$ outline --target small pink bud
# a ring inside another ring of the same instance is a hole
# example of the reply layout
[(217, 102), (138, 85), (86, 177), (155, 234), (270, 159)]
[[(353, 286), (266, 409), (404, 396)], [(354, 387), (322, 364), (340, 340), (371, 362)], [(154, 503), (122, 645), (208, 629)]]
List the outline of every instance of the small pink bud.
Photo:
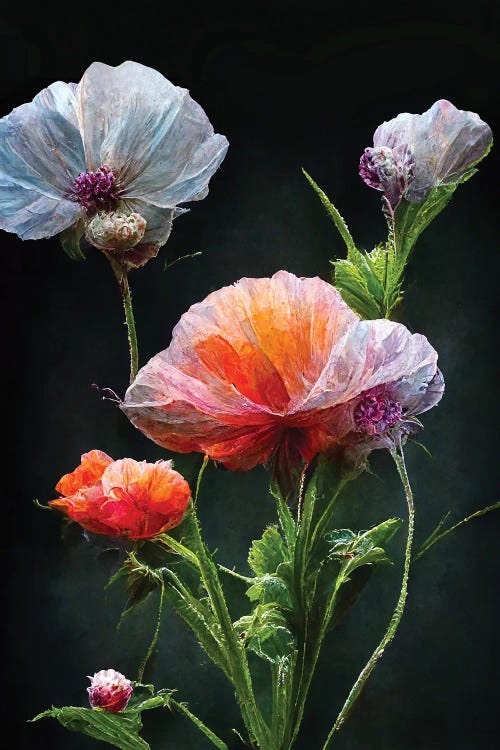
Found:
[(91, 681), (91, 686), (87, 688), (90, 705), (94, 708), (103, 708), (113, 713), (118, 713), (127, 706), (133, 690), (131, 683), (124, 675), (112, 669), (107, 669), (95, 673), (93, 677), (88, 676)]

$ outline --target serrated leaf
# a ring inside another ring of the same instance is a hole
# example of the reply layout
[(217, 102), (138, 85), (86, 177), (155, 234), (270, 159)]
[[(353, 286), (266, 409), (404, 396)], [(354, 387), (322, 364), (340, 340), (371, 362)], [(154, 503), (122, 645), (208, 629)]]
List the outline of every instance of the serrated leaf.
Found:
[(84, 233), (85, 227), (83, 221), (79, 221), (74, 226), (62, 231), (59, 235), (60, 242), (63, 249), (72, 260), (85, 260), (85, 255), (80, 246), (81, 239)]
[(333, 262), (334, 270), (334, 276), (333, 283), (340, 293), (345, 302), (364, 319), (377, 319), (383, 317), (383, 311), (379, 303), (369, 291), (365, 275), (362, 269), (349, 260), (339, 260)]
[(128, 598), (119, 622), (138, 605), (143, 602), (146, 598), (162, 584), (164, 568), (155, 569), (139, 561), (133, 553), (129, 553), (128, 557), (124, 564), (115, 574), (111, 576), (105, 588), (107, 588), (118, 581), (124, 578), (126, 579), (125, 587)]
[(150, 750), (150, 746), (138, 735), (142, 727), (141, 711), (165, 705), (168, 699), (160, 696), (156, 696), (142, 702), (134, 708), (125, 710), (115, 714), (103, 709), (72, 707), (52, 708), (34, 717), (33, 721), (48, 717), (55, 718), (62, 726), (71, 731), (76, 731), (111, 745), (122, 750)]
[(202, 647), (213, 662), (229, 677), (231, 673), (224, 638), (219, 625), (207, 602), (195, 595), (173, 570), (167, 570), (167, 577), (171, 583), (165, 588), (165, 596), (171, 605), (190, 627)]
[(271, 603), (275, 603), (285, 608), (291, 608), (291, 601), (287, 586), (281, 577), (274, 575), (267, 574), (255, 579), (255, 583), (245, 592), (251, 602), (259, 602), (263, 604)]
[(295, 647), (295, 640), (287, 625), (286, 619), (281, 611), (273, 604), (259, 604), (251, 615), (240, 618), (234, 625), (239, 636), (245, 640), (245, 647), (251, 650), (261, 658), (273, 664), (279, 664), (282, 659), (292, 653)]
[(267, 528), (261, 538), (252, 542), (248, 558), (248, 562), (250, 567), (257, 577), (262, 575), (275, 573), (279, 565), (287, 559), (287, 551), (282, 537), (277, 527), (273, 526)]
[(457, 184), (442, 185), (432, 189), (425, 200), (419, 203), (411, 203), (405, 199), (402, 200), (395, 213), (395, 237), (400, 271), (401, 273), (419, 236), (432, 221), (448, 204), (458, 184)]
[(354, 250), (356, 250), (356, 246), (345, 221), (334, 205), (333, 205), (324, 192), (315, 182), (306, 171), (302, 169), (303, 173), (310, 184), (315, 191), (319, 198), (328, 215), (335, 224), (340, 234), (346, 245), (348, 252), (348, 254)]

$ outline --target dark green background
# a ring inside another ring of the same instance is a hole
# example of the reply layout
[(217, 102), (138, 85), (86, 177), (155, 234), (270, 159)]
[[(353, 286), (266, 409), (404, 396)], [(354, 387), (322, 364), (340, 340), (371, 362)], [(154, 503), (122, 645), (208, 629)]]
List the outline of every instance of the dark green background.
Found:
[[(57, 12), (43, 5), (36, 14), (10, 8), (0, 30), (2, 116), (55, 80), (78, 81), (93, 59), (113, 64), (132, 59), (154, 67), (178, 85), (187, 87), (231, 145), (227, 157), (211, 182), (209, 196), (176, 221), (171, 238), (158, 259), (132, 277), (142, 363), (169, 343), (172, 327), (189, 305), (243, 276), (267, 276), (282, 268), (300, 275), (329, 278), (331, 257), (344, 255), (343, 245), (300, 171), (303, 165), (335, 202), (361, 246), (368, 248), (385, 234), (379, 195), (363, 185), (356, 172), (360, 155), (378, 124), (402, 111), (422, 112), (440, 97), (480, 114), (498, 132), (498, 48), (493, 11), (475, 2), (463, 17), (456, 6), (431, 3), (365, 8), (349, 3), (339, 18), (309, 6), (268, 10), (234, 8), (233, 15), (166, 6), (156, 13), (140, 4), (131, 12), (117, 6), (69, 5)], [(50, 705), (86, 705), (86, 675), (111, 666), (132, 677), (150, 636), (155, 604), (152, 600), (116, 634), (115, 627), (123, 601), (117, 588), (106, 597), (102, 589), (112, 565), (77, 533), (62, 542), (59, 516), (36, 509), (32, 499), (52, 500), (57, 479), (77, 464), (81, 453), (97, 447), (113, 455), (155, 460), (165, 454), (136, 431), (110, 402), (102, 402), (91, 384), (111, 387), (122, 395), (127, 384), (128, 355), (119, 296), (109, 267), (96, 249), (81, 264), (68, 260), (55, 239), (27, 243), (2, 233), (3, 389), (5, 454), (3, 514), (4, 707), (15, 748), (90, 750), (96, 742), (65, 731), (51, 719), (32, 726), (25, 721)], [(421, 238), (411, 264), (401, 319), (411, 330), (424, 333), (438, 350), (447, 388), (441, 405), (425, 416), (424, 440), (434, 459), (412, 445), (407, 456), (417, 502), (417, 542), (422, 540), (448, 509), (456, 520), (497, 499), (498, 386), (496, 378), (498, 273), (496, 227), (498, 167), (495, 149), (472, 180), (458, 190), (453, 202)], [(491, 750), (497, 745), (498, 669), (498, 538), (500, 514), (491, 514), (456, 532), (414, 566), (407, 609), (397, 639), (385, 654), (336, 744), (337, 750)], [(297, 750), (318, 750), (354, 678), (383, 631), (398, 592), (403, 537), (401, 532), (390, 548), (398, 565), (377, 571), (361, 601), (327, 643)], [(209, 468), (199, 508), (209, 545), (219, 548), (218, 560), (244, 571), (247, 545), (274, 516), (264, 469), (238, 474)], [(242, 746), (229, 731), (239, 720), (229, 687), (198, 648), (181, 620), (169, 611), (150, 678), (163, 686), (179, 688), (179, 696), (234, 748)], [(390, 458), (378, 453), (372, 462), (377, 476), (364, 476), (346, 498), (338, 521), (364, 527), (405, 510)], [(181, 719), (164, 714), (160, 736), (153, 734), (154, 715), (147, 716), (145, 733), (155, 750), (202, 750), (210, 746)], [(180, 456), (175, 465), (192, 480), (200, 460), (197, 456)], [(162, 273), (163, 261), (200, 249), (204, 254)], [(229, 584), (236, 610), (244, 602), (238, 584)]]

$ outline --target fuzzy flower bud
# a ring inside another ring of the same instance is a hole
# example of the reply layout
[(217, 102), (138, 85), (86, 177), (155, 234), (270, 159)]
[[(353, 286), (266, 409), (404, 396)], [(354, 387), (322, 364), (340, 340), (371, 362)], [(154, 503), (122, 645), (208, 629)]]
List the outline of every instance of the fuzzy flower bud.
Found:
[(102, 708), (114, 713), (118, 713), (127, 706), (133, 690), (131, 683), (124, 675), (112, 669), (102, 670), (89, 677), (91, 684), (87, 689), (90, 705), (94, 708)]
[(121, 252), (126, 251), (135, 246), (143, 239), (146, 229), (147, 222), (140, 214), (133, 212), (129, 214), (117, 211), (109, 213), (98, 213), (86, 227), (86, 238), (94, 246), (102, 250)]

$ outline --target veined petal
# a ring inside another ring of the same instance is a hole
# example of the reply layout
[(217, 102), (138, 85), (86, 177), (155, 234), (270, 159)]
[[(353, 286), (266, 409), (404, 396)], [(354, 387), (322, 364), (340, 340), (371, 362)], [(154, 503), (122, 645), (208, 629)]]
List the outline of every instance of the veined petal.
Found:
[(216, 135), (204, 111), (189, 95), (188, 90), (175, 86), (155, 70), (128, 60), (116, 68), (94, 62), (86, 71), (80, 84), (79, 116), (82, 127), (87, 159), (90, 169), (95, 169), (102, 164), (108, 164), (114, 171), (122, 197), (141, 199), (160, 207), (173, 208), (179, 203), (202, 198), (207, 193), (209, 180), (224, 157), (228, 144), (223, 136)]
[(16, 233), (22, 240), (47, 238), (56, 235), (76, 223), (81, 213), (80, 206), (68, 200), (50, 197), (33, 190), (22, 187), (0, 173), (0, 228), (6, 231)]
[(466, 171), (477, 163), (488, 153), (492, 140), (492, 130), (476, 113), (460, 110), (447, 100), (438, 100), (423, 115), (403, 113), (379, 126), (374, 135), (374, 146), (378, 148), (386, 147), (397, 151), (402, 155), (406, 149), (412, 156), (412, 177), (404, 196), (411, 202), (418, 202), (424, 200), (432, 188), (444, 184), (456, 182)]
[[(174, 328), (171, 345), (142, 368), (128, 390), (121, 407), (130, 420), (151, 439), (168, 449), (184, 452), (198, 450), (232, 469), (248, 469), (260, 462), (294, 462), (293, 470), (361, 426), (352, 419), (359, 397), (365, 398), (369, 407), (372, 389), (397, 386), (400, 390), (380, 406), (389, 429), (411, 408), (419, 413), (439, 401), (443, 385), (436, 381), (437, 355), (424, 336), (410, 333), (404, 326), (387, 320), (360, 321), (332, 286), (316, 278), (298, 278), (282, 270), (269, 279), (244, 279), (209, 295), (203, 302), (193, 305)], [(400, 395), (402, 404), (395, 404)]]
[(57, 82), (40, 92), (30, 103), (22, 105), (0, 120), (0, 228), (17, 234), (23, 239), (36, 239), (53, 236), (75, 223), (80, 213), (80, 207), (67, 199), (72, 181), (85, 167), (82, 141), (78, 128), (75, 93), (78, 88), (73, 84)]
[(394, 382), (406, 378), (415, 384), (429, 383), (436, 373), (437, 367), (437, 354), (425, 337), (419, 334), (412, 334), (401, 324), (384, 319), (357, 322), (333, 348), (328, 362), (313, 388), (300, 406), (300, 412), (321, 408), (329, 408), (348, 401), (363, 392), (382, 384)]
[(408, 188), (407, 197), (409, 201), (419, 201), (426, 197), (429, 187), (455, 182), (472, 166), (482, 159), (488, 151), (492, 140), (492, 132), (488, 125), (480, 119), (476, 113), (459, 110), (447, 100), (439, 100), (416, 121), (413, 139), (410, 145), (415, 157), (415, 178)]
[(79, 173), (85, 169), (85, 163), (82, 139), (79, 131), (76, 110), (76, 97), (77, 85), (57, 82), (42, 91), (29, 103), (19, 106), (8, 115), (0, 120), (0, 172), (13, 183), (51, 198), (63, 198), (67, 195), (72, 182)]

